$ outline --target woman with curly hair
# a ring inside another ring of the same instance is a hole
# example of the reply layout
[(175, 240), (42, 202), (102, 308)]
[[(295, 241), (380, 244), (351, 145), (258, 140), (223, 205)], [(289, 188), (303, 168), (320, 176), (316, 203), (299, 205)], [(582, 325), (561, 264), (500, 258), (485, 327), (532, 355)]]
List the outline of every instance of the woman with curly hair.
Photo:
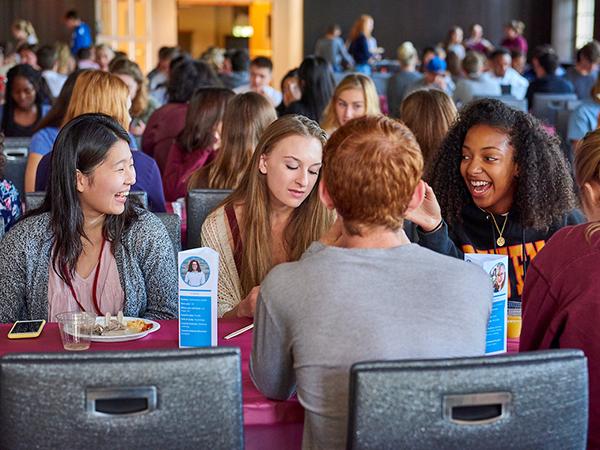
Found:
[(426, 198), (422, 206), (409, 217), (416, 224), (420, 244), (438, 252), (461, 258), (467, 253), (487, 253), (507, 255), (509, 264), (509, 309), (520, 309), (520, 298), (528, 264), (556, 231), (564, 226), (583, 222), (583, 216), (577, 209), (572, 179), (557, 139), (547, 133), (533, 116), (513, 109), (496, 100), (486, 99), (473, 102), (463, 109), (447, 136), (429, 171)]

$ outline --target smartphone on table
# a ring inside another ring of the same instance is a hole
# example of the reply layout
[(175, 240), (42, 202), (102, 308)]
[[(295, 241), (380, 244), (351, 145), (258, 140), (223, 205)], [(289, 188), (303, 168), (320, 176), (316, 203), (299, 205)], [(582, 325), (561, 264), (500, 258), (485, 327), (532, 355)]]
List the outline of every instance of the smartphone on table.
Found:
[(40, 336), (46, 322), (45, 320), (30, 320), (26, 321), (16, 321), (13, 325), (11, 329), (8, 334), (8, 339), (34, 338)]

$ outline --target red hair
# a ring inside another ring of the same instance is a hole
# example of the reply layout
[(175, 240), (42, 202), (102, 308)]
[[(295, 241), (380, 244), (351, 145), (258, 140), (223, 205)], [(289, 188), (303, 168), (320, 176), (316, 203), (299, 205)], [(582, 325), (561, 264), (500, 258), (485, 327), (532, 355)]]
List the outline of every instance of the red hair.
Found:
[(403, 223), (403, 217), (415, 190), (421, 178), (423, 169), (423, 158), (418, 144), (412, 132), (402, 123), (383, 116), (367, 116), (350, 121), (340, 128), (332, 135), (325, 147), (322, 174), (325, 185), (337, 211), (344, 220), (344, 225), (349, 234), (360, 235), (360, 229), (365, 226), (383, 226), (393, 230), (399, 229)]

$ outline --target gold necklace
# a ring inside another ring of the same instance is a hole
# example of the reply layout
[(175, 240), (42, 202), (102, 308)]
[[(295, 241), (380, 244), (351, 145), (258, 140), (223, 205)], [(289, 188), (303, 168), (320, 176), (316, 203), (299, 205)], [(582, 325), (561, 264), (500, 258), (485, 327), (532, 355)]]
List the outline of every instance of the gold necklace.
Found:
[(499, 236), (496, 240), (497, 245), (501, 247), (505, 245), (506, 242), (504, 237), (503, 236), (504, 231), (507, 223), (508, 217), (508, 212), (505, 216), (504, 225), (503, 223), (502, 229), (500, 229), (495, 218), (494, 214), (487, 211), (481, 208), (479, 208), (483, 211), (491, 215), (494, 224), (496, 229), (498, 232)]

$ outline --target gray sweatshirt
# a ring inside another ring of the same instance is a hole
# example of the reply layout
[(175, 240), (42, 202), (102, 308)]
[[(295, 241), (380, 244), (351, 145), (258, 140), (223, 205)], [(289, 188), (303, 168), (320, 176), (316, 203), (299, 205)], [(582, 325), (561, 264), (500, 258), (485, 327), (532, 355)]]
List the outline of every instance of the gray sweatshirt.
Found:
[[(123, 236), (120, 242), (116, 244), (115, 257), (120, 278), (121, 286), (125, 295), (124, 312), (126, 316), (142, 317), (152, 319), (174, 319), (177, 315), (177, 275), (172, 243), (162, 222), (154, 214), (140, 209), (140, 217)], [(0, 324), (17, 320), (48, 319), (48, 283), (50, 259), (53, 242), (51, 234), (49, 213), (45, 213), (40, 215), (29, 217), (16, 224), (0, 241)]]
[(297, 390), (298, 398), (305, 409), (303, 449), (345, 449), (350, 366), (358, 361), (458, 357), (483, 355), (492, 295), (490, 280), (483, 270), (466, 262), (438, 254), (414, 244), (387, 249), (348, 249), (313, 243), (298, 262), (282, 264), (272, 270), (261, 285), (255, 316), (254, 344), (251, 360), (251, 375), (258, 389), (271, 398), (286, 399)]

